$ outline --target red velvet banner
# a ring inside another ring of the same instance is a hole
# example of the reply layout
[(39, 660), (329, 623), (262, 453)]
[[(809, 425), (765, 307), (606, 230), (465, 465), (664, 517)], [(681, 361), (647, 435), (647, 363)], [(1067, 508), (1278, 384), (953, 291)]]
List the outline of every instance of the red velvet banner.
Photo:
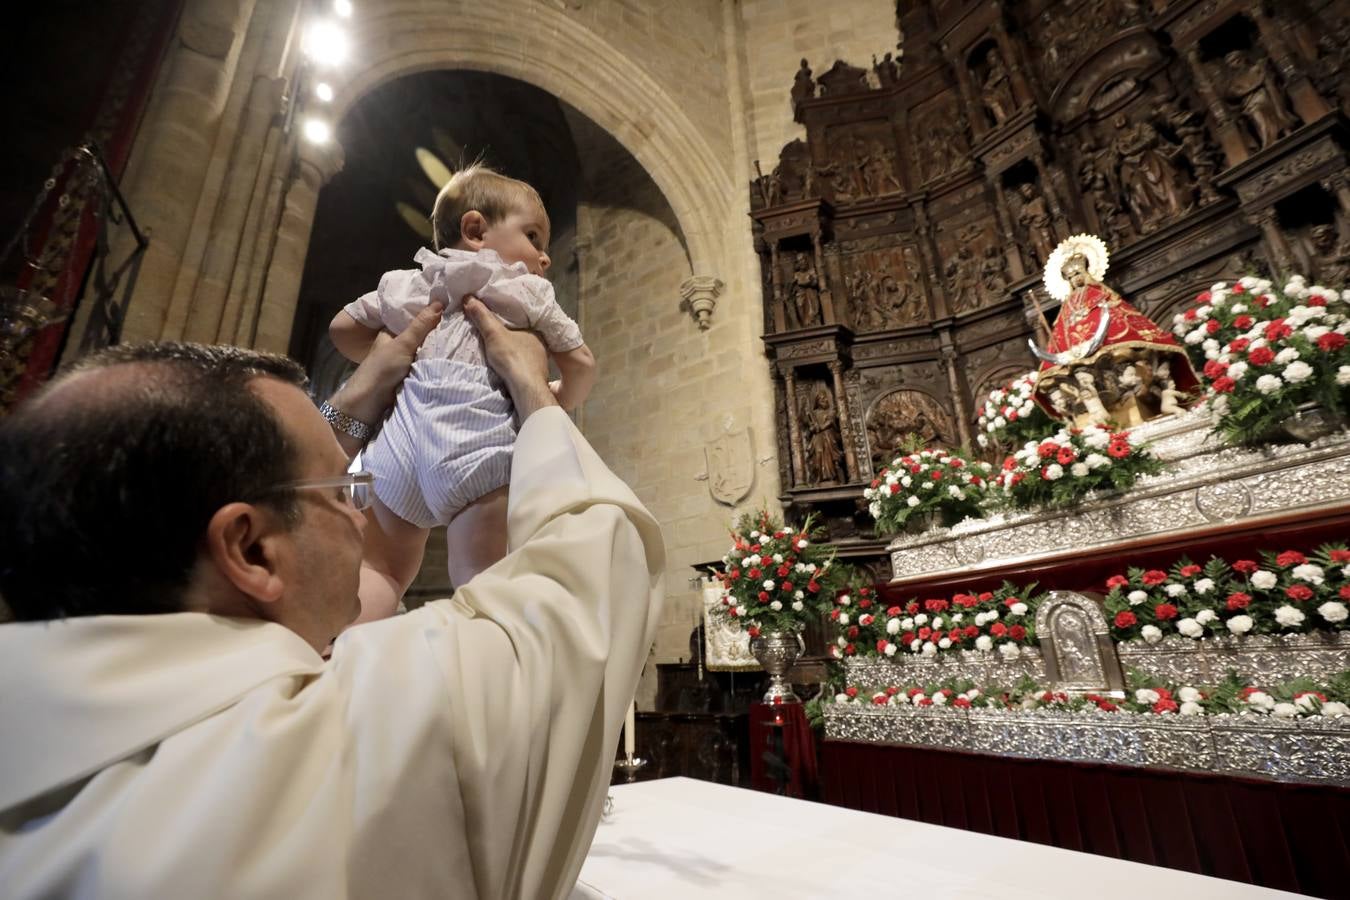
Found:
[(823, 800), (835, 805), (1167, 867), (1321, 897), (1350, 899), (1350, 790), (1268, 782), (1224, 776), (1125, 767), (1019, 759), (935, 750), (826, 740), (822, 750)]

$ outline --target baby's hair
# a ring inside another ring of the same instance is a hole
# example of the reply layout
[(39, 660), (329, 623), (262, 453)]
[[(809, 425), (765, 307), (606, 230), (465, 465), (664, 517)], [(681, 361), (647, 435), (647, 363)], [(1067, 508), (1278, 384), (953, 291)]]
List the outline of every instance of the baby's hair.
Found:
[(504, 176), (479, 162), (475, 162), (455, 173), (438, 194), (431, 218), (435, 248), (439, 250), (456, 245), (461, 238), (460, 227), (463, 215), (470, 210), (477, 210), (486, 219), (489, 225), (494, 224), (513, 212), (534, 204), (543, 209), (543, 202), (536, 190), (525, 182)]

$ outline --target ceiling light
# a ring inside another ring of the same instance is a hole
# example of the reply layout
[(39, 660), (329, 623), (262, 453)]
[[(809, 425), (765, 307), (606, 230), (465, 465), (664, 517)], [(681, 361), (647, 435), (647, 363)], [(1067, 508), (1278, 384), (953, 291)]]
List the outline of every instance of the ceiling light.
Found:
[(335, 0), (334, 5), (334, 10), (337, 15), (343, 18), (350, 18), (353, 11), (353, 7), (350, 0)]
[(451, 178), (453, 173), (435, 153), (423, 147), (416, 147), (415, 152), (415, 157), (419, 166), (437, 190), (441, 189)]
[(302, 46), (304, 53), (318, 65), (338, 65), (346, 60), (349, 48), (347, 34), (333, 22), (322, 21), (312, 24), (304, 35)]
[(313, 143), (320, 144), (326, 143), (331, 138), (331, 128), (325, 121), (315, 118), (310, 118), (305, 121), (303, 128), (304, 136)]
[(318, 82), (315, 87), (315, 94), (320, 101), (327, 103), (332, 101), (334, 97), (334, 92), (332, 87), (326, 82)]

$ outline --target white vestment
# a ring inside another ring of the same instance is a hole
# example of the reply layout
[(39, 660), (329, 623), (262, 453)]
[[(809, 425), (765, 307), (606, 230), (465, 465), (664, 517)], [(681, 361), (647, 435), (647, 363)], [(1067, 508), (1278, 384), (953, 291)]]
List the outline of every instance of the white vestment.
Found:
[(509, 554), (447, 600), (435, 601), (412, 613), (352, 629), (340, 638), (329, 663), (290, 630), (276, 624), (191, 613), (145, 616), (106, 616), (0, 626), (0, 893), (7, 898), (74, 896), (109, 898), (438, 898), (559, 897), (571, 890), (599, 820), (620, 729), (660, 617), (664, 555), (660, 528), (626, 485), (612, 474), (558, 408), (531, 415), (520, 432), (509, 494)]

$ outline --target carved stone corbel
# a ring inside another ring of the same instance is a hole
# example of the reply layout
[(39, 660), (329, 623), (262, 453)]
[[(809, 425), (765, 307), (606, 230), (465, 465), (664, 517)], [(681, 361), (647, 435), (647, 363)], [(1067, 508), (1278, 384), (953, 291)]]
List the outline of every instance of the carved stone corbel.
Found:
[(710, 327), (713, 312), (716, 306), (716, 300), (724, 286), (723, 282), (714, 276), (704, 275), (696, 275), (684, 280), (679, 287), (681, 297), (680, 308), (690, 313), (700, 330), (706, 330)]

